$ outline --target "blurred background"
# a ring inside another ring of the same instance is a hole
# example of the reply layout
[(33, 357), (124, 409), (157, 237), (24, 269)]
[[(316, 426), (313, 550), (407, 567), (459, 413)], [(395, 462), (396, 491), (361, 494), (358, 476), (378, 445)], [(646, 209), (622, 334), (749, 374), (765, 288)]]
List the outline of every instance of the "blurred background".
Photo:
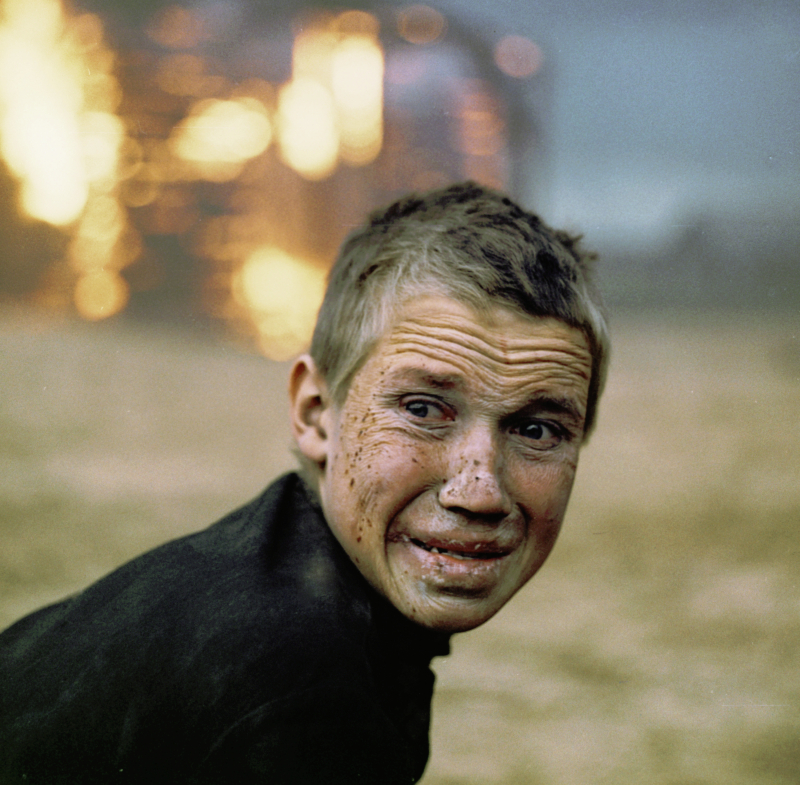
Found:
[(148, 547), (208, 524), (292, 466), (284, 391), (289, 360), (307, 345), (329, 266), (341, 241), (369, 210), (404, 192), (468, 178), (505, 189), (552, 224), (578, 232), (601, 254), (601, 279), (612, 318), (615, 357), (597, 431), (586, 449), (563, 539), (545, 568), (503, 613), (476, 632), (455, 638), (453, 656), (438, 662), (431, 763), (424, 783), (617, 783), (781, 785), (800, 782), (800, 569), (800, 100), (800, 8), (789, 0), (759, 3), (649, 0), (401, 4), (220, 0), (0, 0), (0, 625), (81, 587)]

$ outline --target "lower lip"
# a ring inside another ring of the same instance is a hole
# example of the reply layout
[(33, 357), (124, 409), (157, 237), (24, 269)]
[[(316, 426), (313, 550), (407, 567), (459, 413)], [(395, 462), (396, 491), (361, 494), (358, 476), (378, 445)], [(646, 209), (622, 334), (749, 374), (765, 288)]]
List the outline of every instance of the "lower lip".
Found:
[(489, 558), (464, 558), (430, 551), (409, 541), (393, 542), (392, 547), (403, 566), (413, 571), (413, 577), (420, 578), (437, 590), (449, 593), (474, 595), (483, 594), (492, 589), (500, 580), (500, 573), (511, 554)]

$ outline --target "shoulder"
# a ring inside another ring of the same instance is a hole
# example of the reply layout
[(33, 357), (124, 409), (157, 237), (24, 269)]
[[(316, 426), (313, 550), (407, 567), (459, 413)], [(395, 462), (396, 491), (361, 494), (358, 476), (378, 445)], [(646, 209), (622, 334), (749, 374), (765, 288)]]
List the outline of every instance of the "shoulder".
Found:
[(155, 716), (166, 699), (172, 703), (171, 711), (196, 711), (200, 705), (231, 715), (246, 711), (296, 681), (293, 675), (308, 667), (327, 650), (339, 654), (358, 647), (358, 641), (366, 637), (370, 616), (368, 594), (296, 475), (286, 475), (271, 485), (263, 494), (202, 532), (172, 541), (129, 562), (73, 598), (27, 617), (0, 635), (0, 678), (15, 687), (6, 691), (0, 707), (14, 713), (45, 711), (48, 705), (75, 711), (105, 704), (106, 712), (92, 710), (103, 722), (128, 721), (121, 715), (133, 705), (136, 717)]
[[(341, 612), (367, 622), (370, 601), (364, 583), (332, 535), (316, 505), (298, 476), (292, 473), (279, 478), (259, 496), (203, 531), (171, 541), (130, 561), (74, 597), (30, 615), (0, 635), (0, 658), (16, 644), (30, 646), (40, 637), (58, 636), (61, 651), (68, 645), (94, 647), (135, 637), (140, 645), (129, 652), (131, 658), (144, 655), (141, 643), (149, 643), (148, 656), (161, 643), (172, 652), (204, 645), (210, 639), (223, 634), (233, 647), (252, 630), (264, 644), (284, 632), (287, 623), (314, 631), (328, 619), (341, 622)], [(315, 618), (318, 624), (300, 623)]]
[[(339, 546), (298, 476), (287, 474), (258, 497), (202, 532), (176, 540), (133, 560), (71, 600), (27, 618), (0, 636), (0, 679), (13, 686), (0, 701), (0, 742), (24, 763), (45, 771), (82, 755), (101, 771), (164, 772), (165, 781), (183, 782), (187, 771), (209, 772), (209, 782), (230, 781), (213, 777), (240, 766), (244, 781), (256, 771), (275, 774), (271, 781), (297, 782), (294, 772), (318, 773), (317, 781), (346, 782), (356, 772), (366, 782), (413, 782), (417, 775), (386, 780), (389, 763), (399, 772), (420, 772), (427, 754), (427, 719), (432, 687), (427, 655), (414, 660), (414, 680), (392, 665), (408, 639), (403, 620), (381, 623), (380, 601)], [(419, 716), (411, 725), (400, 717)]]

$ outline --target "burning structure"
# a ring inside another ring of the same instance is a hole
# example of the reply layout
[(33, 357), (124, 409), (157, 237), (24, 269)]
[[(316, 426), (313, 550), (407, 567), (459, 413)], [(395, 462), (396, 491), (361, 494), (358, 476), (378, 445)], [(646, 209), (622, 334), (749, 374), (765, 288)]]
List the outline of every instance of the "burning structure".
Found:
[(6, 171), (0, 182), (0, 199), (9, 204), (0, 233), (4, 245), (0, 286), (6, 293), (97, 321), (121, 312), (209, 314), (254, 340), (264, 353), (279, 360), (298, 352), (309, 339), (330, 261), (347, 231), (371, 208), (407, 190), (468, 178), (519, 193), (541, 151), (533, 117), (519, 97), (522, 80), (542, 80), (542, 51), (533, 41), (512, 35), (485, 42), (429, 6), (413, 5), (386, 9), (264, 6), (245, 0), (136, 4), (136, 11), (114, 3), (67, 5), (66, 0), (0, 0), (0, 150)]

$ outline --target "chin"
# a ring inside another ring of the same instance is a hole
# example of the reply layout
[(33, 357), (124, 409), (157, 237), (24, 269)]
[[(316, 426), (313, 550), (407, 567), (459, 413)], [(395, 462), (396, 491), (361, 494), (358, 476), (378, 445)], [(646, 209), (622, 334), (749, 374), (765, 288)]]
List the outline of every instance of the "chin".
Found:
[(465, 632), (477, 628), (495, 615), (500, 609), (504, 603), (495, 604), (488, 601), (484, 598), (477, 600), (446, 597), (442, 599), (437, 598), (435, 602), (422, 602), (413, 604), (405, 614), (408, 618), (421, 626), (434, 631), (446, 633), (454, 633)]

